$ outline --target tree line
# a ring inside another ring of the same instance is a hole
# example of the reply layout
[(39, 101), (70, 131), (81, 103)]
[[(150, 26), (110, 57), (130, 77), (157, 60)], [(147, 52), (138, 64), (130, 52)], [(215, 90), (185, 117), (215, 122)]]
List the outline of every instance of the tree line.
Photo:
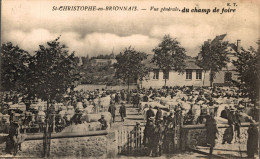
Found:
[[(48, 100), (48, 96), (54, 99), (58, 96), (63, 93), (69, 88), (74, 88), (77, 82), (83, 79), (81, 70), (85, 72), (85, 80), (92, 79), (94, 75), (88, 72), (100, 72), (103, 68), (92, 68), (80, 69), (77, 65), (78, 60), (74, 52), (70, 53), (67, 47), (59, 42), (60, 36), (53, 41), (47, 42), (47, 46), (41, 45), (34, 55), (31, 55), (26, 51), (10, 43), (2, 44), (1, 51), (1, 91), (7, 90), (17, 91), (27, 95), (28, 97), (35, 96), (44, 100)], [(232, 62), (236, 68), (239, 75), (239, 81), (235, 81), (251, 99), (257, 100), (259, 96), (259, 74), (258, 70), (259, 66), (259, 51), (260, 39), (257, 43), (259, 48), (256, 51), (252, 46), (248, 49), (241, 48), (241, 51), (236, 52), (237, 61), (231, 61), (228, 56), (229, 50), (229, 42), (220, 40), (213, 43), (204, 43), (200, 49), (201, 58), (196, 57), (198, 66), (202, 67), (204, 71), (210, 71), (211, 77), (210, 79), (211, 87), (217, 72), (228, 66), (227, 63)], [(106, 76), (106, 80), (109, 81), (116, 79), (114, 83), (120, 82), (119, 79), (128, 84), (138, 80), (141, 81), (149, 79), (149, 74), (152, 70), (143, 63), (147, 58), (147, 54), (137, 50), (132, 47), (128, 47), (115, 56), (113, 52), (108, 56), (102, 55), (90, 58), (87, 56), (87, 60), (102, 58), (114, 58), (118, 61), (113, 65), (113, 69), (109, 66), (104, 66), (109, 74), (115, 74), (110, 77)], [(155, 64), (165, 73), (172, 69), (176, 70), (180, 74), (184, 73), (186, 65), (185, 66), (186, 51), (177, 39), (173, 38), (169, 35), (165, 35), (160, 43), (152, 50), (154, 54), (150, 62)], [(167, 81), (165, 77), (165, 86)], [(102, 76), (106, 75), (101, 73)]]

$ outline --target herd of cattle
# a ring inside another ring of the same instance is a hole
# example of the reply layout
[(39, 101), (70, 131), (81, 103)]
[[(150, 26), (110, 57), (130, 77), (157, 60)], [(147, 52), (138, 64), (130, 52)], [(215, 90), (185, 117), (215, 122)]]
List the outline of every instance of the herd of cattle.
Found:
[[(98, 121), (103, 114), (107, 123), (111, 123), (111, 116), (107, 109), (111, 103), (119, 104), (123, 101), (125, 101), (129, 104), (136, 104), (140, 114), (143, 114), (145, 120), (146, 112), (151, 107), (155, 114), (159, 107), (162, 111), (164, 116), (168, 116), (172, 112), (176, 111), (177, 108), (181, 108), (183, 116), (192, 116), (192, 121), (190, 122), (184, 121), (184, 124), (200, 124), (199, 119), (205, 115), (213, 113), (217, 121), (221, 123), (227, 123), (227, 119), (221, 118), (221, 112), (225, 109), (231, 109), (235, 111), (239, 110), (240, 112), (241, 121), (247, 121), (252, 115), (252, 110), (253, 108), (250, 100), (241, 93), (239, 89), (235, 87), (200, 88), (186, 87), (176, 87), (178, 88), (164, 89), (146, 89), (134, 90), (129, 93), (126, 91), (116, 91), (107, 93), (107, 91), (98, 91), (95, 97), (90, 100), (84, 97), (79, 100), (77, 97), (78, 94), (82, 94), (82, 90), (73, 95), (76, 101), (73, 105), (72, 102), (55, 103), (51, 104), (53, 116), (55, 114), (55, 125), (63, 124), (62, 131), (63, 132), (84, 131), (100, 130), (100, 124)], [(3, 129), (4, 125), (10, 123), (10, 117), (14, 121), (19, 122), (23, 125), (24, 123), (28, 127), (35, 125), (39, 127), (45, 121), (46, 109), (47, 103), (40, 100), (38, 100), (30, 105), (31, 109), (36, 111), (26, 111), (26, 107), (24, 103), (20, 102), (13, 104), (13, 102), (4, 103), (8, 106), (8, 111), (1, 111), (0, 116), (1, 129)], [(73, 120), (79, 120), (78, 124), (84, 124), (84, 126), (78, 126), (73, 124)], [(27, 119), (28, 122), (23, 122)]]

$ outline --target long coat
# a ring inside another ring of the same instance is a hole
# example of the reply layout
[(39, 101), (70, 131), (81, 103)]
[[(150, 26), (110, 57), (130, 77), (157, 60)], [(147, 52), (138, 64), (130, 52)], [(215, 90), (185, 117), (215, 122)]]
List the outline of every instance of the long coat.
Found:
[(207, 138), (207, 143), (213, 146), (214, 148), (215, 144), (215, 139), (217, 138), (216, 134), (217, 136), (218, 131), (216, 123), (216, 120), (214, 118), (210, 117), (206, 122), (205, 127), (206, 125), (206, 131), (207, 135), (206, 140)]
[(119, 110), (119, 112), (122, 117), (126, 117), (126, 107), (123, 105), (122, 105)]
[(162, 119), (160, 118), (164, 117), (162, 116), (162, 112), (161, 109), (158, 109), (157, 113), (156, 114), (156, 118), (155, 116), (156, 120)]
[(133, 99), (133, 104), (139, 104), (140, 103), (140, 99), (139, 95), (135, 95)]
[(252, 125), (250, 125), (247, 132), (248, 132), (247, 148), (247, 151), (248, 157), (253, 157), (256, 152), (257, 154), (258, 148), (258, 130), (256, 126)]
[(115, 113), (116, 109), (115, 104), (114, 106), (113, 104), (109, 106), (108, 112), (112, 113), (111, 114), (111, 116), (115, 116)]

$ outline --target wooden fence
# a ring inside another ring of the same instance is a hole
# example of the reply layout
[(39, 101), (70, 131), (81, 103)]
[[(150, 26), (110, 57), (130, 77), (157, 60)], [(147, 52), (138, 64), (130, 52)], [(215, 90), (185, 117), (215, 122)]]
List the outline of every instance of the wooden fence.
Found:
[(131, 131), (127, 130), (126, 130), (123, 126), (121, 130), (118, 130), (118, 154), (121, 155), (141, 155), (145, 152), (143, 150), (144, 148), (142, 142), (143, 144), (143, 128), (140, 128), (132, 130)]

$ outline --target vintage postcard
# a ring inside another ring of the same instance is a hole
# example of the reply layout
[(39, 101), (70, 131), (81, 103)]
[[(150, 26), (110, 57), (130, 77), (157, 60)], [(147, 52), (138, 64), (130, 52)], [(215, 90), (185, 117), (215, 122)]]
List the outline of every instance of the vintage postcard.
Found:
[(109, 1), (93, 0), (1, 0), (1, 6), (0, 103), (0, 157), (49, 158), (147, 158), (153, 157), (174, 158), (257, 158), (259, 154), (259, 111), (260, 15), (260, 3), (256, 0), (213, 0), (171, 0), (133, 1), (113, 0)]

